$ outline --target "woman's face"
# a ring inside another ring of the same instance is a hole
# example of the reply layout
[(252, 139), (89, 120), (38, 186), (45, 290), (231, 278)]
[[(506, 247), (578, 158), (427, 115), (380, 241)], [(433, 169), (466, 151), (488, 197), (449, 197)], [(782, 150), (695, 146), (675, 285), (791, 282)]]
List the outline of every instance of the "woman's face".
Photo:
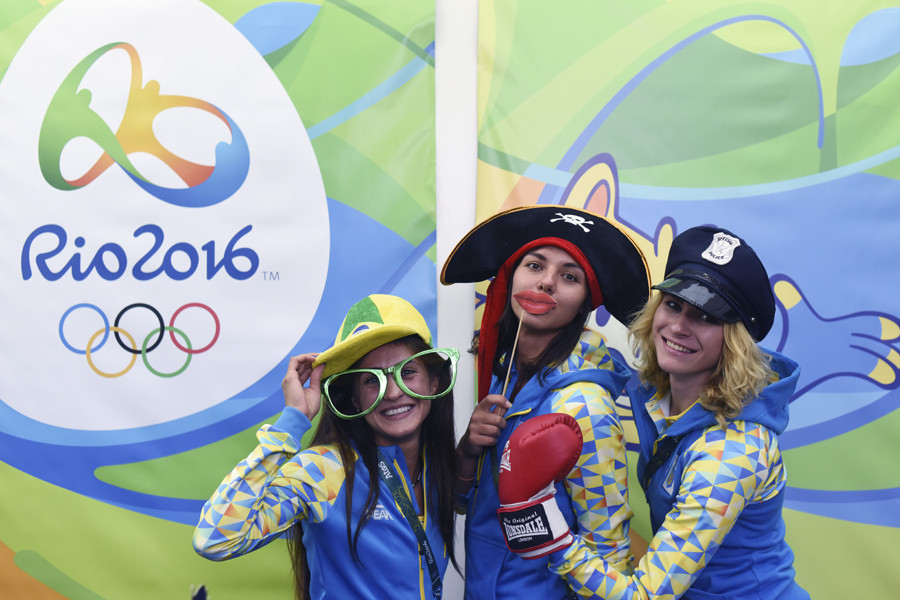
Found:
[(662, 301), (654, 314), (653, 329), (654, 343), (660, 368), (672, 377), (689, 378), (704, 384), (709, 381), (715, 371), (723, 351), (724, 341), (724, 330), (722, 322), (710, 316), (688, 303), (674, 296), (664, 294)]
[[(431, 408), (431, 400), (418, 400), (409, 396), (400, 389), (392, 375), (387, 375), (387, 386), (382, 400), (375, 409), (364, 417), (374, 434), (375, 441), (379, 446), (400, 445), (404, 442), (418, 443), (422, 425)], [(414, 354), (403, 343), (393, 342), (379, 347), (365, 355), (356, 368), (364, 369), (384, 369), (398, 364)], [(401, 376), (409, 389), (423, 395), (434, 395), (438, 385), (438, 378), (431, 375), (422, 362), (418, 358), (404, 366)], [(354, 402), (362, 412), (375, 402), (378, 393), (367, 393), (365, 385), (359, 385), (354, 392)]]
[[(572, 256), (563, 250), (554, 246), (541, 246), (527, 252), (513, 273), (511, 295), (515, 296), (521, 292), (533, 292), (530, 296), (537, 301), (529, 306), (529, 301), (524, 301), (524, 307), (511, 296), (510, 300), (514, 313), (521, 319), (524, 311), (529, 313), (521, 324), (534, 330), (557, 331), (571, 323), (583, 306), (588, 294), (588, 288), (585, 272)], [(539, 300), (542, 294), (549, 296), (556, 303), (550, 302), (551, 307)], [(545, 310), (542, 314), (534, 314)]]

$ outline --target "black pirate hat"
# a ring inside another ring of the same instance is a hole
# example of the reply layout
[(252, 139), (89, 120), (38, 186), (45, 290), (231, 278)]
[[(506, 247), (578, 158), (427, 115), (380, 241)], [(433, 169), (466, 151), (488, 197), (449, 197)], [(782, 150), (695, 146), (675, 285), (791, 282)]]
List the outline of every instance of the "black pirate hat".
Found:
[(543, 238), (556, 238), (570, 243), (582, 252), (602, 293), (601, 301), (595, 298), (594, 308), (602, 304), (611, 315), (626, 325), (649, 298), (650, 280), (645, 258), (631, 238), (614, 223), (594, 213), (566, 206), (537, 205), (511, 209), (492, 216), (469, 231), (450, 254), (442, 269), (441, 283), (446, 284), (483, 281), (495, 276), (503, 264), (527, 244)]
[(585, 270), (593, 309), (603, 304), (610, 314), (626, 325), (648, 299), (650, 288), (649, 274), (644, 256), (627, 234), (605, 218), (586, 211), (563, 206), (540, 205), (512, 209), (495, 215), (473, 228), (457, 245), (443, 266), (440, 280), (444, 284), (482, 281), (493, 277), (487, 292), (482, 320), (477, 363), (479, 401), (489, 390), (491, 368), (497, 351), (496, 325), (508, 301), (508, 285), (517, 261), (527, 250), (540, 246), (551, 245), (566, 250)]

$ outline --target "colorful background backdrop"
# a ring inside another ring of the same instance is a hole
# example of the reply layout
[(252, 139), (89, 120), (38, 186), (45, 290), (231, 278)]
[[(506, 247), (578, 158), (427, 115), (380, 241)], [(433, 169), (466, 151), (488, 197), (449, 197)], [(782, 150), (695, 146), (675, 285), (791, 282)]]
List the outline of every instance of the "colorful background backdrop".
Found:
[[(900, 209), (900, 112), (900, 6), (895, 2), (744, 2), (658, 1), (618, 3), (577, 1), (563, 3), (482, 0), (479, 5), (478, 160), (478, 220), (507, 207), (534, 204), (571, 204), (608, 216), (632, 233), (648, 256), (654, 281), (660, 281), (671, 237), (692, 225), (713, 224), (735, 230), (755, 247), (769, 271), (778, 300), (777, 324), (762, 344), (791, 356), (802, 365), (802, 378), (791, 405), (791, 425), (782, 440), (789, 485), (786, 497), (787, 535), (795, 551), (798, 580), (815, 598), (892, 597), (900, 581), (891, 561), (900, 540), (900, 472), (893, 463), (893, 448), (900, 429), (898, 264)], [(617, 351), (631, 357), (621, 326), (600, 310), (594, 322)], [(635, 485), (631, 492), (638, 531), (650, 535), (642, 491)]]
[(434, 4), (428, 2), (183, 0), (15, 0), (0, 7), (0, 304), (4, 309), (0, 381), (0, 597), (14, 599), (186, 599), (202, 584), (212, 598), (292, 598), (287, 551), (281, 543), (224, 564), (211, 563), (194, 554), (190, 541), (200, 508), (227, 472), (255, 446), (254, 430), (283, 408), (280, 386), (289, 355), (328, 347), (348, 306), (368, 293), (394, 293), (410, 299), (436, 327), (435, 230)]
[[(690, 225), (712, 223), (735, 229), (751, 241), (769, 268), (780, 304), (777, 324), (764, 343), (801, 361), (803, 373), (783, 443), (790, 476), (786, 516), (800, 581), (816, 598), (891, 597), (900, 581), (891, 562), (898, 539), (900, 483), (891, 452), (898, 424), (897, 180), (900, 3), (777, 3), (480, 1), (478, 57), (460, 68), (478, 73), (477, 144), (455, 146), (446, 157), (436, 212), (453, 213), (435, 232), (435, 148), (467, 127), (464, 120), (435, 140), (435, 119), (468, 112), (468, 89), (440, 84), (440, 73), (459, 67), (446, 54), (435, 70), (435, 9), (430, 1), (350, 2), (11, 0), (0, 3), (0, 298), (6, 317), (0, 340), (0, 596), (13, 599), (186, 598), (203, 583), (213, 598), (290, 597), (289, 566), (281, 543), (228, 563), (214, 564), (194, 555), (189, 540), (201, 504), (224, 475), (255, 443), (253, 431), (282, 408), (279, 385), (289, 354), (328, 345), (348, 304), (373, 290), (411, 298), (435, 327), (436, 300), (460, 286), (435, 291), (435, 263), (470, 226), (469, 156), (478, 167), (476, 220), (511, 205), (567, 202), (606, 214), (634, 233), (659, 279), (670, 238)], [(475, 0), (458, 1), (442, 14), (457, 26), (443, 38), (455, 50), (476, 24), (457, 19)], [(437, 336), (466, 338), (470, 307), (458, 301)], [(623, 328), (600, 311), (593, 323), (627, 359)], [(636, 529), (649, 533), (640, 490), (635, 491)], [(462, 401), (458, 427), (469, 419)]]

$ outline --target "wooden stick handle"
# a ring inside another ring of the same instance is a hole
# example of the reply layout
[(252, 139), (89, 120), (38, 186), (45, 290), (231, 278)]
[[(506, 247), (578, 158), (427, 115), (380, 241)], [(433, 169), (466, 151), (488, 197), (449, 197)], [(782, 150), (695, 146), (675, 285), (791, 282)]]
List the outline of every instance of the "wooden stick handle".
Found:
[[(515, 358), (515, 353), (518, 339), (524, 317), (524, 314), (520, 317), (513, 346), (509, 358), (509, 364), (501, 394), (501, 395), (505, 397), (507, 388), (510, 378), (512, 365)], [(502, 408), (498, 408), (497, 412), (500, 416), (504, 416), (506, 409)]]

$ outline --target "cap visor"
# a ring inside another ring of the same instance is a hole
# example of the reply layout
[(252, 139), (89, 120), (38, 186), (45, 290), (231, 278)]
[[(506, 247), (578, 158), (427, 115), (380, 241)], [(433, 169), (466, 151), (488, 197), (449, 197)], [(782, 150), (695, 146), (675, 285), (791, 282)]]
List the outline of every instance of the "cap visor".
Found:
[(699, 281), (688, 277), (671, 277), (656, 285), (653, 288), (681, 299), (685, 301), (707, 314), (721, 321), (728, 322), (736, 322), (741, 320), (740, 314), (733, 308), (721, 291), (708, 283)]
[(419, 335), (413, 327), (387, 325), (352, 336), (319, 354), (314, 362), (313, 367), (325, 363), (323, 377), (327, 377), (335, 373), (346, 370), (373, 350), (383, 345), (411, 335)]

